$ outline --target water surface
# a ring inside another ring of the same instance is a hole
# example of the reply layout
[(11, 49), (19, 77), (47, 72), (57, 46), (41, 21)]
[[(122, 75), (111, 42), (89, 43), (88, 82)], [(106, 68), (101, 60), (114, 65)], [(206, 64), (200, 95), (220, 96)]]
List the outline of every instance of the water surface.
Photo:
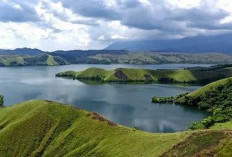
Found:
[(200, 87), (198, 86), (171, 85), (157, 84), (145, 84), (141, 85), (131, 84), (116, 84), (88, 85), (76, 80), (73, 80), (61, 78), (55, 78), (55, 73), (67, 70), (82, 70), (91, 67), (100, 67), (108, 69), (113, 69), (121, 67), (156, 69), (173, 69), (197, 66), (207, 66), (209, 65), (176, 64), (169, 64), (165, 65), (73, 65), (49, 67), (44, 67), (40, 66), (36, 67), (10, 67), (0, 68), (0, 93), (4, 95), (5, 101), (5, 105), (10, 105), (24, 101), (34, 99), (42, 99), (51, 100), (73, 105), (79, 108), (97, 112), (114, 121), (120, 124), (132, 127), (136, 127), (149, 132), (171, 132), (183, 130), (193, 121), (198, 121), (204, 118), (207, 115), (201, 111), (190, 107), (165, 104), (160, 105), (151, 103), (151, 97), (155, 95), (158, 96), (174, 96), (180, 93), (190, 92)]

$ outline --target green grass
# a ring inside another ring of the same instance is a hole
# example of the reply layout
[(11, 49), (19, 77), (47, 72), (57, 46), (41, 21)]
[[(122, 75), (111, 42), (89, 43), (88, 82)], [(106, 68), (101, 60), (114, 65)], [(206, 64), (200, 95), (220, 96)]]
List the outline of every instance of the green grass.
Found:
[(213, 82), (209, 84), (208, 84), (205, 86), (187, 95), (191, 97), (196, 97), (202, 95), (206, 94), (204, 93), (206, 92), (213, 89), (217, 88), (219, 86), (223, 85), (227, 83), (231, 80), (232, 80), (232, 77), (228, 78), (227, 78), (219, 80), (215, 82)]
[(217, 123), (210, 127), (210, 129), (226, 129), (224, 130), (232, 129), (232, 120), (224, 123)]
[[(0, 157), (17, 156), (17, 157), (26, 156), (68, 156), (72, 157), (79, 156), (97, 156), (101, 157), (106, 156), (133, 157), (137, 156), (152, 157), (171, 154), (175, 153), (184, 156), (186, 151), (192, 155), (204, 150), (213, 145), (215, 148), (220, 146), (220, 151), (223, 149), (222, 153), (228, 153), (230, 147), (226, 145), (219, 145), (219, 141), (226, 140), (227, 136), (226, 131), (213, 131), (209, 130), (203, 131), (191, 131), (172, 133), (149, 133), (119, 125), (109, 125), (109, 121), (99, 116), (101, 120), (89, 116), (89, 112), (75, 108), (71, 106), (48, 101), (36, 100), (22, 103), (10, 107), (0, 108)], [(182, 148), (178, 146), (182, 144)], [(228, 155), (232, 155), (230, 151)]]
[(150, 82), (173, 83), (199, 83), (204, 84), (218, 80), (224, 78), (231, 77), (232, 75), (232, 69), (231, 65), (226, 65), (228, 66), (222, 66), (206, 68), (200, 68), (180, 70), (160, 70), (138, 69), (133, 69), (121, 68), (113, 70), (107, 70), (99, 68), (90, 68), (83, 71), (75, 72), (73, 71), (70, 75), (70, 71), (66, 72), (62, 72), (55, 75), (61, 77), (70, 77), (74, 79), (83, 80), (97, 80), (101, 82)]
[(58, 65), (60, 64), (55, 61), (53, 56), (49, 55), (48, 56), (46, 63), (48, 66), (53, 66)]
[(230, 139), (231, 131), (221, 131), (210, 130), (206, 131), (201, 131), (194, 133), (190, 136), (184, 141), (175, 145), (172, 149), (168, 151), (163, 154), (163, 157), (173, 157), (202, 156), (219, 156), (222, 154), (226, 154), (230, 156), (232, 155), (231, 151), (230, 153), (231, 148), (228, 147), (228, 143), (227, 142), (232, 139)]
[(119, 125), (115, 126), (109, 126), (106, 122), (102, 122), (91, 117), (87, 116), (88, 112), (66, 105), (62, 105), (58, 103), (45, 101), (31, 101), (23, 103), (10, 107), (0, 109), (0, 156), (25, 156), (29, 155), (58, 156), (133, 156), (157, 156), (163, 154), (161, 153), (170, 148), (177, 142), (188, 136), (189, 133), (157, 134), (148, 133), (136, 130)]

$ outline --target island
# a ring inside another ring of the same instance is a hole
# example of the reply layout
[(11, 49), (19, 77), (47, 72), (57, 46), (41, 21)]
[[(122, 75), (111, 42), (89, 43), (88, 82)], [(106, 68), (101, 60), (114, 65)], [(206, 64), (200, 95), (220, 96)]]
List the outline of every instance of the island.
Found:
[(108, 82), (121, 82), (128, 83), (126, 82), (145, 83), (157, 82), (162, 83), (192, 83), (205, 84), (221, 79), (232, 76), (232, 64), (226, 65), (220, 65), (204, 68), (191, 68), (187, 69), (167, 70), (158, 70), (142, 69), (138, 69), (120, 68), (113, 70), (107, 70), (93, 67), (82, 71), (69, 71), (57, 73), (55, 77), (62, 77), (76, 79), (82, 81), (90, 81), (103, 82), (101, 83)]

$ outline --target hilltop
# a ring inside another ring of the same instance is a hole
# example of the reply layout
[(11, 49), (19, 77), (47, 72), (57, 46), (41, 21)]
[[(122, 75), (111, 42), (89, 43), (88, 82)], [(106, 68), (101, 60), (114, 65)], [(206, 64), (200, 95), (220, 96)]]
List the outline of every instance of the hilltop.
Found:
[(230, 130), (213, 130), (191, 131), (172, 133), (149, 133), (130, 128), (125, 127), (108, 120), (102, 116), (96, 113), (84, 111), (71, 106), (49, 101), (35, 100), (22, 103), (10, 107), (0, 108), (0, 156), (4, 157), (13, 156), (83, 156), (97, 156), (101, 157), (106, 156), (147, 156), (145, 157), (154, 156), (189, 156), (214, 155), (216, 154), (220, 156), (225, 155), (229, 156), (232, 155), (230, 150), (232, 143)]
[(69, 78), (81, 80), (86, 81), (109, 82), (140, 82), (145, 83), (150, 82), (173, 83), (198, 83), (205, 84), (213, 81), (232, 76), (232, 65), (225, 65), (221, 66), (214, 66), (207, 68), (197, 68), (177, 70), (158, 70), (140, 69), (136, 69), (120, 68), (113, 70), (107, 70), (99, 68), (89, 68), (85, 70), (77, 72), (73, 71), (69, 71), (63, 72), (56, 74), (57, 77), (69, 77)]

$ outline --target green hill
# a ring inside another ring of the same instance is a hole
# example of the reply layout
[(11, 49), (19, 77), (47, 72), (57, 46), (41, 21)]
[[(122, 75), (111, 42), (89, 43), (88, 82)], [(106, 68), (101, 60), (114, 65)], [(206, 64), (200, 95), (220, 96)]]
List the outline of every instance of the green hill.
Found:
[(69, 77), (74, 79), (83, 80), (89, 80), (103, 82), (150, 82), (173, 83), (199, 83), (204, 84), (224, 78), (232, 76), (232, 65), (225, 65), (221, 66), (217, 66), (206, 68), (197, 68), (178, 70), (160, 70), (138, 69), (134, 69), (120, 68), (113, 70), (107, 70), (99, 68), (90, 68), (80, 72), (70, 71), (62, 72), (55, 75), (58, 77)]
[(191, 93), (189, 93), (181, 94), (175, 97), (158, 97), (154, 96), (152, 99), (152, 102), (157, 103), (172, 103), (191, 106), (204, 110), (209, 113), (209, 117), (201, 121), (202, 122), (193, 123), (191, 127), (193, 129), (198, 129), (209, 128), (215, 125), (219, 126), (221, 125), (216, 123), (222, 123), (230, 121), (232, 121), (232, 77), (229, 78), (223, 79), (209, 84)]
[(174, 133), (149, 133), (122, 126), (108, 120), (96, 113), (84, 111), (68, 105), (59, 104), (55, 102), (38, 100), (39, 101), (30, 101), (15, 105), (11, 107), (0, 108), (0, 157), (17, 156), (17, 157), (30, 156), (65, 156), (70, 157), (75, 156), (97, 156), (101, 157), (106, 156), (125, 156), (129, 157), (142, 156), (148, 157), (163, 156), (183, 156), (206, 155), (204, 154), (215, 155), (213, 154), (232, 156), (231, 150), (232, 142), (230, 130), (214, 130), (190, 131)]
[(48, 55), (46, 54), (42, 54), (44, 55), (28, 56), (14, 56), (16, 55), (8, 56), (0, 56), (0, 66), (32, 66), (39, 65), (46, 66), (63, 65), (68, 64), (68, 62), (60, 57)]

